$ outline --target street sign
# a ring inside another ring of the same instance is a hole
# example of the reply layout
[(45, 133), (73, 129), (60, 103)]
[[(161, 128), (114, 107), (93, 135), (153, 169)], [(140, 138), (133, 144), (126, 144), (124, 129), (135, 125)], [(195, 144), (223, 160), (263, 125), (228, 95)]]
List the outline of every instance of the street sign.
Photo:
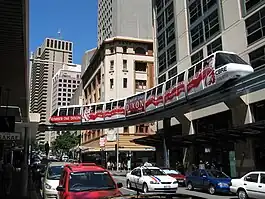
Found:
[(15, 130), (15, 117), (13, 116), (0, 116), (0, 132), (14, 132)]
[(5, 141), (20, 141), (21, 139), (21, 133), (19, 132), (0, 132), (0, 142)]
[(106, 139), (106, 137), (102, 137), (104, 138), (100, 138), (99, 143), (100, 147), (105, 147)]

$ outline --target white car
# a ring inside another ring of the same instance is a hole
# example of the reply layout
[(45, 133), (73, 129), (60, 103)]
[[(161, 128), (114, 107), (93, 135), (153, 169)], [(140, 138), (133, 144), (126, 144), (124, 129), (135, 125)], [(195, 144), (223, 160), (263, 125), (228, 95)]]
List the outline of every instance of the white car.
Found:
[(158, 167), (148, 166), (141, 166), (134, 169), (129, 173), (126, 176), (127, 189), (131, 189), (132, 188), (140, 190), (145, 193), (150, 192), (161, 192), (172, 193), (176, 193), (176, 192), (178, 188), (178, 183), (175, 178), (171, 177), (166, 174), (160, 169)]
[(59, 184), (59, 182), (61, 175), (63, 169), (66, 164), (70, 164), (66, 162), (51, 162), (47, 167), (47, 168), (42, 179), (42, 194), (44, 199), (57, 198), (57, 191), (56, 189)]
[(264, 199), (265, 197), (265, 172), (263, 171), (254, 171), (256, 172), (251, 172), (239, 179), (232, 179), (231, 182), (230, 191), (233, 193), (237, 194), (238, 198), (241, 199), (253, 198), (258, 199)]

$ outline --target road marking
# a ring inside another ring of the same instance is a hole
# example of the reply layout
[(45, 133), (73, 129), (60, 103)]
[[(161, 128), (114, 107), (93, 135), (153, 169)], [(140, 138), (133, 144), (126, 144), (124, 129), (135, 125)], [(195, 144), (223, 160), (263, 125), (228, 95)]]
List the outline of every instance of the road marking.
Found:
[(133, 192), (137, 192), (135, 191), (124, 187), (120, 188), (123, 189), (127, 191)]

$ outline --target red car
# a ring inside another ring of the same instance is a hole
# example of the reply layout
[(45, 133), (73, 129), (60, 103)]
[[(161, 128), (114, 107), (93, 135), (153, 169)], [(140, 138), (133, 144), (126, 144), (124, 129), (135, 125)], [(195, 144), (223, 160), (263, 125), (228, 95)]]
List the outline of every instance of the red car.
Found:
[(83, 163), (79, 164), (70, 164), (65, 166), (64, 168), (59, 182), (59, 186), (57, 188), (59, 199), (95, 199), (99, 198), (120, 196), (122, 195), (119, 189), (122, 187), (122, 183), (118, 183), (116, 184), (109, 172), (105, 169), (93, 163)]
[(185, 183), (186, 179), (185, 175), (181, 174), (179, 171), (171, 169), (165, 168), (163, 169), (162, 169), (166, 174), (170, 176), (175, 178), (177, 181), (179, 185), (185, 186)]

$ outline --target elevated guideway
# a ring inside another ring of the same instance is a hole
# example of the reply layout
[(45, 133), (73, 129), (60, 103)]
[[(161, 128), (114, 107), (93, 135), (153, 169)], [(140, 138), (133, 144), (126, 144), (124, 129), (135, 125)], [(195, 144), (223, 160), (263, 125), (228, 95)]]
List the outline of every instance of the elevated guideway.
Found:
[(227, 101), (241, 96), (250, 93), (260, 90), (265, 88), (265, 69), (262, 69), (240, 79), (225, 85), (218, 89), (210, 91), (204, 90), (196, 94), (189, 100), (185, 99), (179, 100), (167, 106), (160, 107), (148, 112), (143, 113), (123, 118), (106, 121), (91, 122), (87, 123), (65, 124), (61, 124), (39, 125), (39, 131), (49, 131), (72, 130), (81, 130), (98, 129), (113, 128), (125, 126), (129, 126), (138, 124), (143, 123), (148, 123), (176, 116), (178, 114), (183, 114), (210, 106), (218, 103)]

